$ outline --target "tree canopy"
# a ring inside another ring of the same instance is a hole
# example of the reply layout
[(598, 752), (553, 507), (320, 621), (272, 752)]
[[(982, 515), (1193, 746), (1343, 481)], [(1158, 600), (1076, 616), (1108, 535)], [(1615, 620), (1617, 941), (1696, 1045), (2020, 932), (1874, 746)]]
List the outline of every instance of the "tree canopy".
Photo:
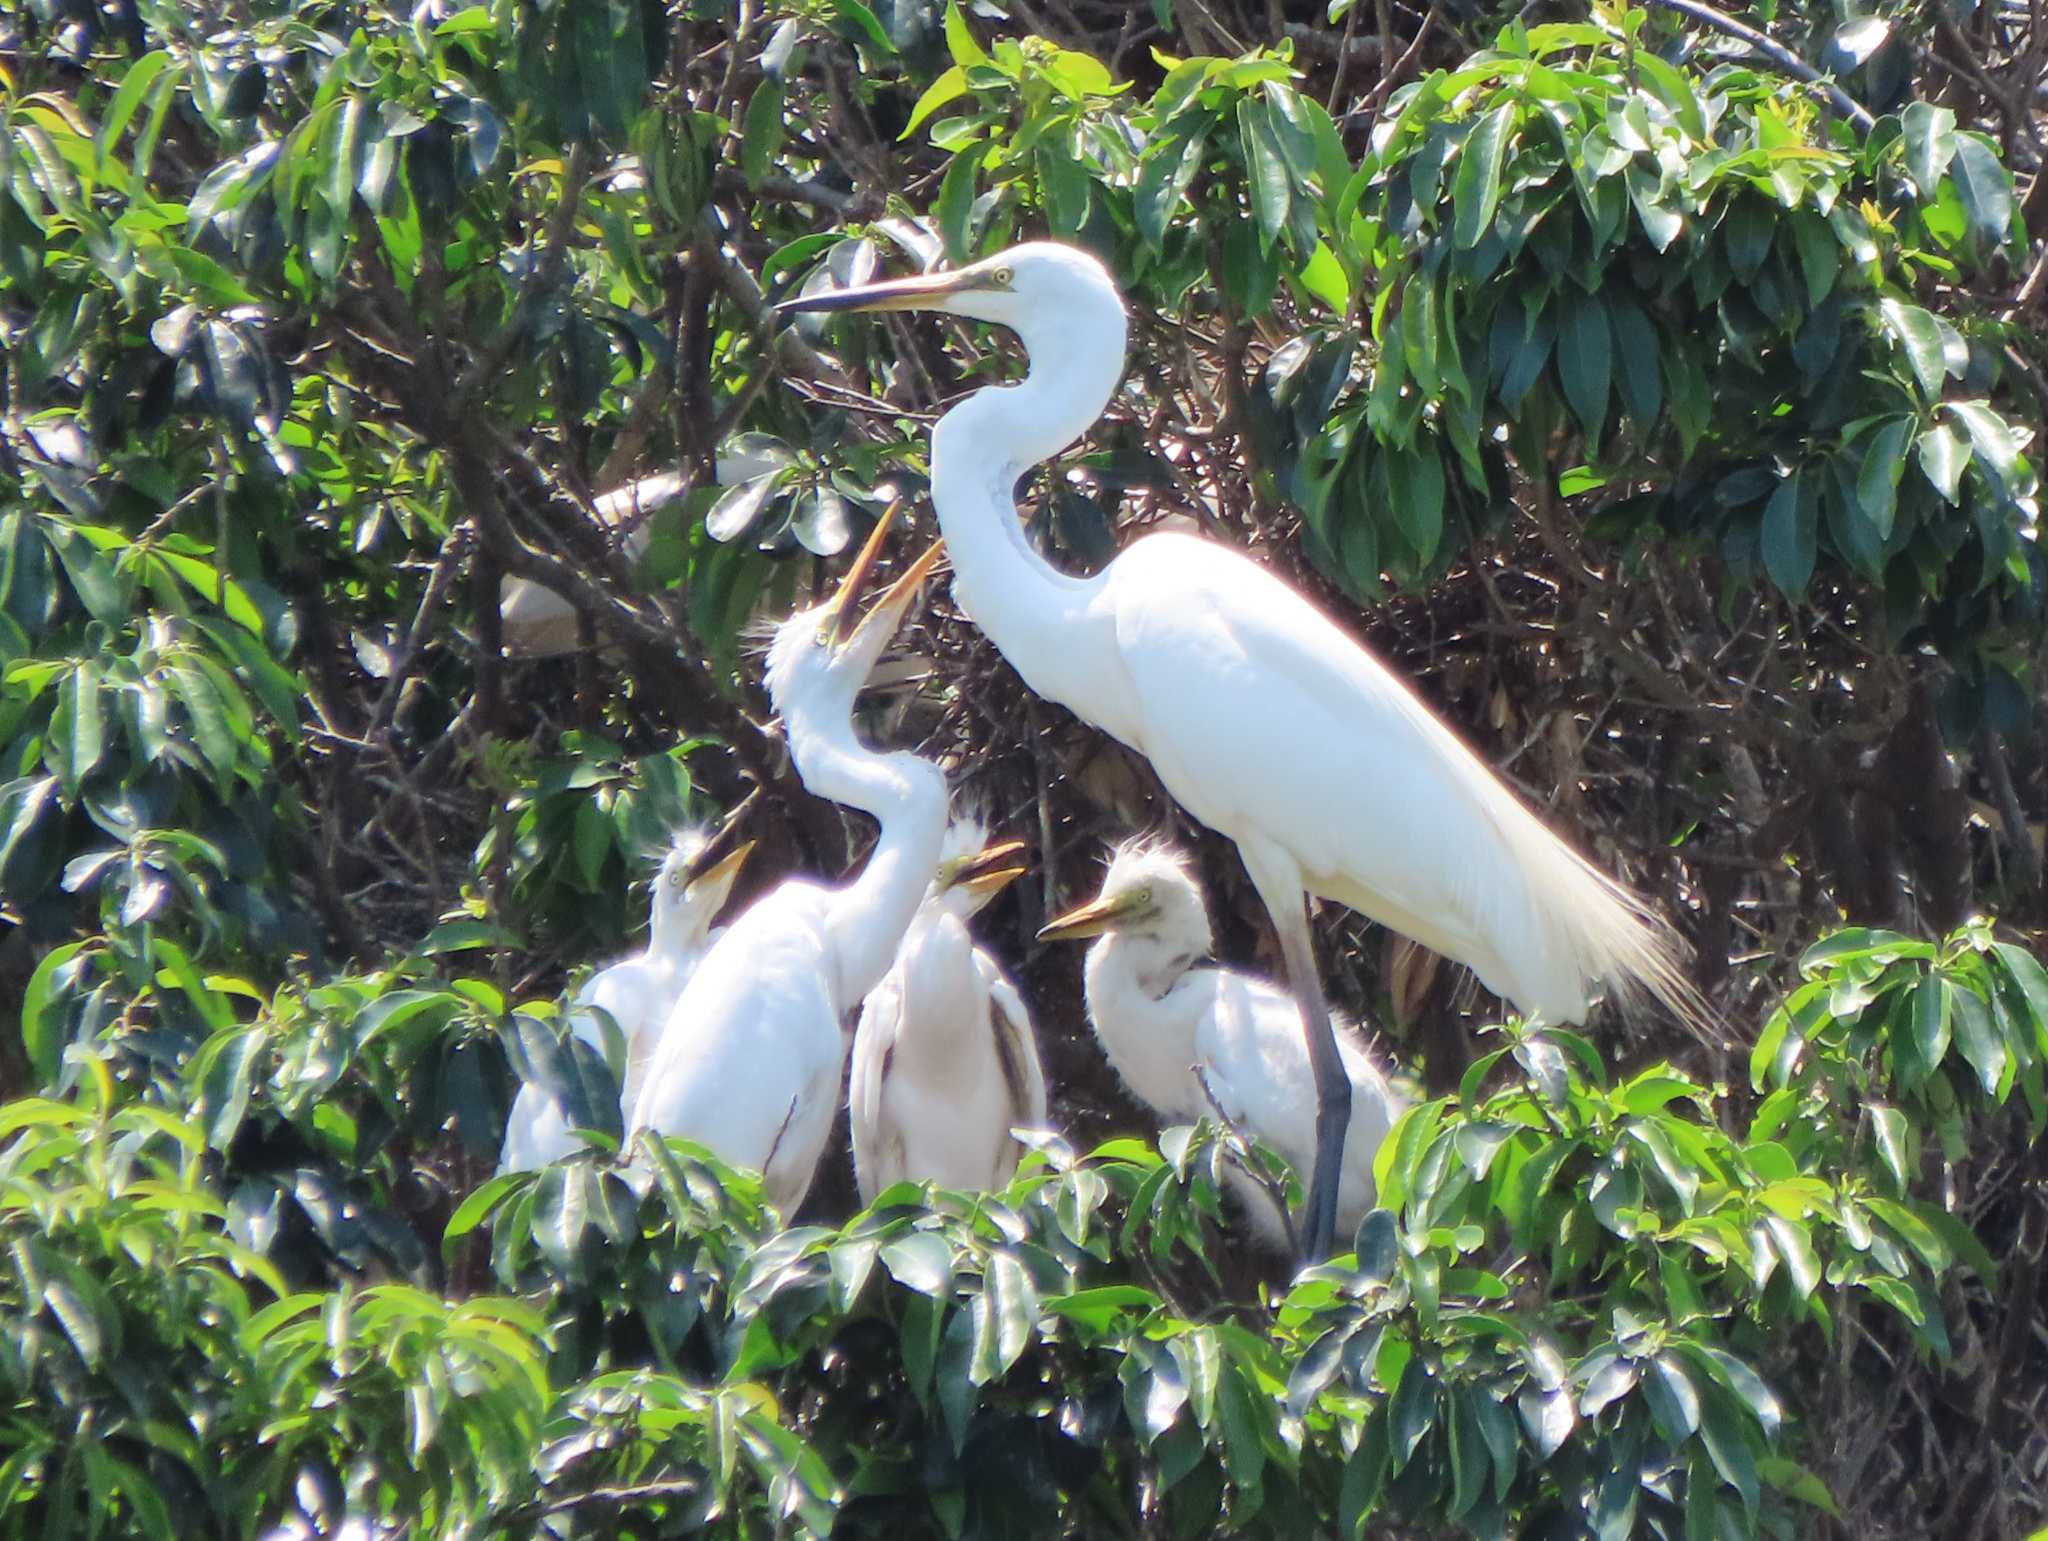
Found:
[[(2020, 1534), (2048, 1520), (2039, 1450), (2048, 972), (2043, 972), (2037, 433), (2045, 409), (2039, 19), (2023, 8), (1535, 5), (1053, 0), (493, 0), (480, 4), (0, 0), (0, 920), (19, 1034), (0, 1034), (0, 1514), (40, 1534), (864, 1534)], [(744, 819), (760, 882), (857, 863), (866, 833), (799, 787), (768, 721), (747, 627), (815, 593), (892, 494), (921, 495), (935, 413), (1020, 362), (996, 333), (899, 319), (776, 321), (774, 299), (1049, 236), (1087, 246), (1119, 277), (1133, 324), (1127, 381), (1089, 439), (1022, 489), (1032, 538), (1079, 570), (1151, 526), (1196, 527), (1277, 567), (1377, 649), (1551, 820), (1680, 924), (1733, 1050), (1614, 1009), (1581, 1032), (1511, 1022), (1458, 971), (1343, 912), (1317, 920), (1331, 992), (1414, 1072), (1419, 1102), (1380, 1154), (1381, 1208), (1334, 1261), (1290, 1279), (1248, 1253), (1219, 1193), (1224, 1162), (1278, 1169), (1213, 1125), (1157, 1132), (1116, 1086), (1086, 1030), (1071, 956), (1027, 940), (1090, 877), (1101, 838), (1166, 823), (1199, 852), (1227, 953), (1257, 965), (1260, 912), (1229, 850), (1176, 815), (1143, 762), (1039, 700), (939, 593), (871, 727), (950, 766), (956, 795), (1038, 845), (1040, 867), (982, 922), (1037, 1009), (1058, 1124), (1002, 1196), (892, 1189), (860, 1211), (839, 1150), (802, 1215), (781, 1218), (709, 1152), (643, 1141), (638, 1176), (612, 1157), (617, 1069), (561, 1032), (564, 991), (639, 925), (646, 859), (678, 820)], [(595, 1132), (590, 1157), (491, 1179), (508, 1105), (522, 1081), (546, 1085)]]

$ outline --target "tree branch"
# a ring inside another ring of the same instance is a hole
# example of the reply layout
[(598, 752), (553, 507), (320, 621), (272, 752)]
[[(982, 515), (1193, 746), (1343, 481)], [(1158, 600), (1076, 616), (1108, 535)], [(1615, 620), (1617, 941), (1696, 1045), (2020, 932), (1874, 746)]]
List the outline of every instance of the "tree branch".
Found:
[(1812, 87), (1825, 96), (1831, 106), (1867, 135), (1875, 126), (1875, 120), (1870, 113), (1832, 82), (1794, 53), (1762, 32), (1697, 0), (1651, 0), (1656, 4), (1714, 28), (1745, 43), (1767, 59), (1781, 72)]

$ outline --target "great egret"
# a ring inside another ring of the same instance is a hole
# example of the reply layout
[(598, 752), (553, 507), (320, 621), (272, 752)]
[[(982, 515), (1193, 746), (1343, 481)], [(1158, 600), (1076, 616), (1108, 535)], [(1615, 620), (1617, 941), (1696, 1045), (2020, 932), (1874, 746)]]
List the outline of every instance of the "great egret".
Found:
[[(710, 838), (702, 829), (679, 830), (653, 882), (648, 947), (595, 973), (578, 992), (571, 1007), (570, 1031), (602, 1052), (605, 1040), (595, 1011), (608, 1012), (621, 1031), (626, 1054), (621, 1093), (621, 1117), (631, 1112), (660, 1032), (697, 963), (721, 933), (712, 927), (752, 846), (750, 841), (708, 868), (703, 865)], [(544, 1087), (528, 1083), (519, 1093), (509, 1117), (501, 1155), (500, 1172), (532, 1170), (583, 1149), (558, 1101)]]
[(1581, 1021), (1598, 980), (1643, 986), (1693, 1021), (1702, 1011), (1679, 966), (1681, 944), (1644, 904), (1554, 836), (1377, 658), (1281, 578), (1230, 546), (1187, 534), (1157, 533), (1135, 542), (1092, 578), (1058, 572), (1027, 540), (1013, 498), (1021, 474), (1075, 442), (1107, 405), (1124, 368), (1126, 320), (1120, 293), (1100, 263), (1078, 249), (1044, 242), (1022, 245), (968, 267), (786, 301), (784, 311), (937, 310), (1007, 326), (1021, 338), (1031, 364), (1021, 383), (979, 390), (943, 416), (932, 433), (932, 496), (955, 573), (955, 597), (1032, 688), (1148, 757), (1168, 791), (1194, 816), (1232, 839), (1275, 923), (1317, 1084), (1317, 1143), (1304, 1250), (1326, 1256), (1332, 1238), (1350, 1094), (1314, 958), (1303, 894), (1333, 898), (1471, 967), (1490, 988), (1553, 1022)]
[[(1218, 1109), (1305, 1171), (1315, 1154), (1312, 1133), (1315, 1088), (1295, 1001), (1263, 980), (1205, 962), (1214, 944), (1203, 896), (1183, 856), (1163, 846), (1133, 839), (1118, 847), (1096, 899), (1049, 922), (1038, 934), (1043, 941), (1098, 937), (1086, 954), (1084, 981), (1089, 1020), (1113, 1067), (1132, 1093), (1169, 1121), (1191, 1121)], [(1337, 1199), (1337, 1223), (1349, 1234), (1374, 1203), (1373, 1158), (1405, 1103), (1361, 1044), (1340, 1032), (1336, 1045), (1351, 1090), (1349, 1123)], [(1255, 1225), (1278, 1245), (1285, 1237), (1279, 1217), (1262, 1192), (1246, 1196)], [(1196, 1074), (1200, 1066), (1217, 1101), (1213, 1109)]]
[(1015, 840), (985, 847), (983, 827), (973, 820), (956, 820), (947, 831), (943, 859), (885, 978), (865, 997), (855, 1035), (850, 1086), (852, 1147), (860, 1196), (865, 1203), (899, 1180), (928, 1181), (959, 1190), (999, 1189), (1014, 1171), (1021, 1149), (1009, 1131), (1045, 1123), (1046, 1089), (1028, 1009), (995, 960), (975, 945), (965, 923), (1025, 868), (1017, 859), (1023, 844)]
[[(513, 657), (532, 658), (550, 657), (574, 651), (579, 645), (579, 615), (574, 605), (553, 590), (531, 580), (515, 576), (502, 579), (500, 595), (500, 633), (503, 649)], [(686, 488), (682, 472), (671, 471), (639, 479), (592, 498), (590, 508), (600, 522), (612, 530), (635, 520), (620, 540), (621, 554), (629, 564), (645, 556), (653, 536), (652, 514), (679, 498)], [(781, 469), (782, 461), (757, 449), (736, 447), (714, 460), (714, 482), (724, 487)]]
[(811, 792), (872, 814), (882, 829), (859, 877), (835, 888), (802, 878), (785, 881), (738, 916), (700, 964), (673, 1009), (627, 1128), (696, 1139), (729, 1162), (762, 1171), (769, 1199), (787, 1216), (806, 1195), (836, 1111), (847, 1044), (842, 1023), (887, 971), (940, 858), (948, 805), (944, 777), (937, 767), (908, 753), (879, 754), (858, 743), (851, 722), (855, 697), (940, 553), (936, 544), (910, 567), (863, 620), (856, 605), (891, 520), (885, 515), (830, 602), (793, 615), (777, 627), (768, 655), (766, 688), (783, 721), (793, 763)]

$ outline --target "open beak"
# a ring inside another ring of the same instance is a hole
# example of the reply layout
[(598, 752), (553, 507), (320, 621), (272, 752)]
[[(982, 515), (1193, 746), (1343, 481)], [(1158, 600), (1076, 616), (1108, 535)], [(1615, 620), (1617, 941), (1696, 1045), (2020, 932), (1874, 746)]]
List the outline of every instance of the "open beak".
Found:
[(1028, 871), (1027, 844), (1020, 840), (1011, 840), (990, 845), (981, 851), (958, 860), (947, 875), (945, 886), (962, 888), (978, 899), (990, 898)]
[(780, 302), (775, 308), (780, 314), (870, 311), (898, 311), (942, 308), (946, 297), (976, 287), (985, 277), (974, 267), (964, 269), (916, 276), (843, 289), (829, 290)]
[(1141, 907), (1142, 902), (1135, 892), (1107, 898), (1100, 898), (1052, 920), (1039, 930), (1036, 938), (1041, 941), (1071, 940), (1092, 937), (1115, 928), (1118, 922)]
[(689, 885), (690, 896), (695, 897), (700, 891), (712, 895), (716, 901), (714, 908), (722, 906), (744, 864), (757, 842), (749, 840), (692, 879)]
[(900, 497), (890, 502), (840, 583), (824, 626), (822, 639), (835, 649), (844, 647), (858, 630), (861, 617), (858, 600), (872, 577), (874, 568), (885, 543), (886, 536), (904, 502)]
[(894, 632), (911, 602), (944, 553), (943, 541), (935, 541), (902, 573), (864, 618), (859, 609), (859, 598), (871, 579), (887, 534), (904, 499), (892, 500), (839, 585), (821, 630), (821, 639), (836, 651), (844, 651), (871, 627), (880, 627), (884, 636)]

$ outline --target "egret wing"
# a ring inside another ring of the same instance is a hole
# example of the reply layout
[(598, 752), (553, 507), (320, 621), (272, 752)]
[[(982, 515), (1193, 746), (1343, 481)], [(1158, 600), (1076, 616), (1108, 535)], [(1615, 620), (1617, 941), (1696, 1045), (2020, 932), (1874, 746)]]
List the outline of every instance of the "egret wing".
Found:
[(850, 1127), (857, 1182), (863, 1201), (870, 1201), (886, 1184), (882, 1177), (900, 1170), (904, 1158), (900, 1132), (890, 1130), (884, 1116), (884, 1090), (891, 1059), (901, 1032), (903, 1004), (899, 963), (863, 1001), (853, 1043), (849, 1098)]
[(1614, 973), (1636, 977), (1663, 995), (1672, 984), (1669, 945), (1647, 924), (1641, 907), (1559, 841), (1395, 675), (1291, 587), (1256, 563), (1211, 541), (1159, 534), (1136, 544), (1113, 565), (1118, 645), (1141, 702), (1143, 750), (1189, 812), (1227, 835), (1255, 831), (1291, 854), (1311, 891), (1335, 898), (1468, 965), (1524, 1009), (1578, 1021), (1593, 977)]
[(973, 958), (990, 1000), (995, 1045), (1016, 1113), (1010, 1127), (1042, 1128), (1047, 1120), (1048, 1096), (1031, 1016), (1019, 992), (992, 957), (977, 947)]

